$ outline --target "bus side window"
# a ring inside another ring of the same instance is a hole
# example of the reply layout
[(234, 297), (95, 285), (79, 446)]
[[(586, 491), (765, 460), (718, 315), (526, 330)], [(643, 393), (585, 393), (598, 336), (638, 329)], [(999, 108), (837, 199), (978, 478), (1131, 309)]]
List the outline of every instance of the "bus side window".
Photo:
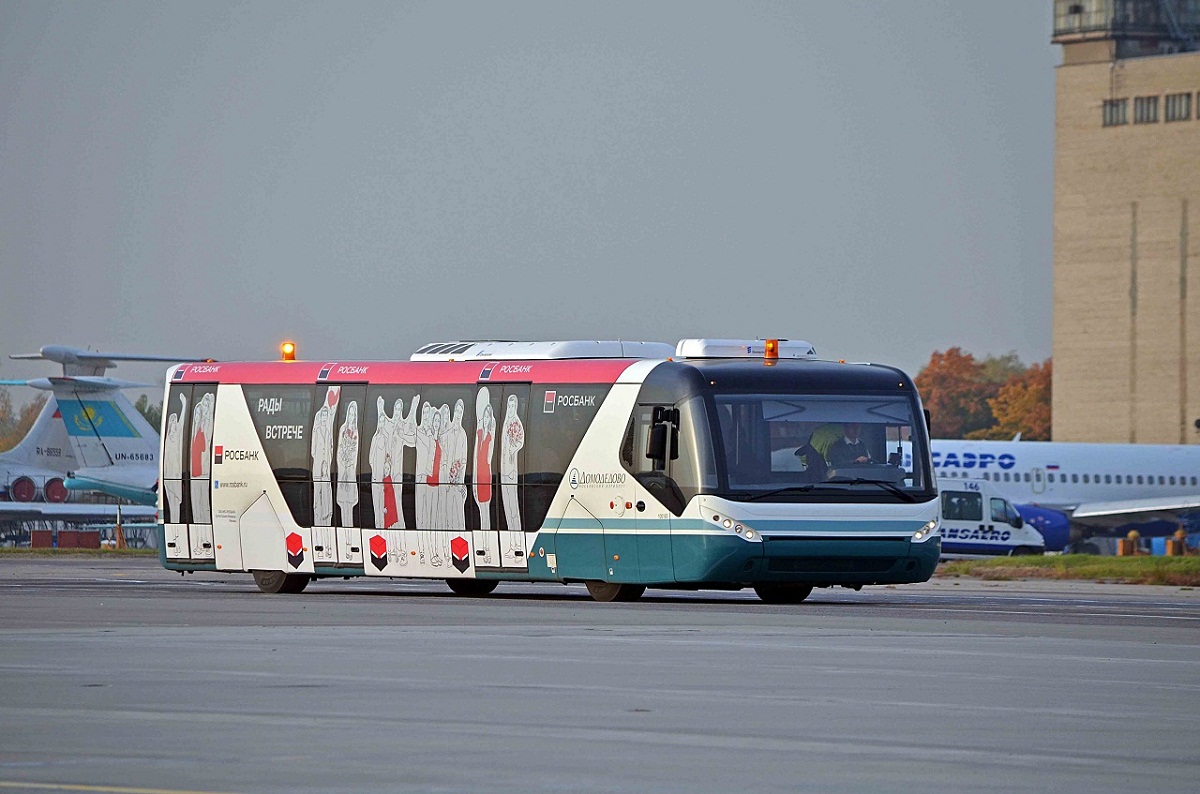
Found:
[(303, 527), (312, 526), (313, 496), (310, 441), (313, 427), (313, 387), (305, 385), (245, 385), (242, 390), (255, 428), (273, 474), (295, 522)]
[(167, 416), (163, 441), (162, 463), (164, 523), (187, 523), (190, 518), (190, 491), (188, 473), (189, 456), (188, 449), (192, 411), (192, 385), (171, 385), (164, 412)]
[[(622, 443), (621, 456), (623, 465), (647, 490), (676, 516), (681, 515), (686, 504), (703, 487), (715, 487), (712, 447), (707, 434), (708, 422), (701, 399), (693, 398), (677, 406), (637, 405)], [(660, 450), (653, 450), (656, 412), (661, 428), (669, 421), (671, 427), (656, 432), (665, 437)], [(650, 456), (651, 451), (664, 453), (660, 459)]]

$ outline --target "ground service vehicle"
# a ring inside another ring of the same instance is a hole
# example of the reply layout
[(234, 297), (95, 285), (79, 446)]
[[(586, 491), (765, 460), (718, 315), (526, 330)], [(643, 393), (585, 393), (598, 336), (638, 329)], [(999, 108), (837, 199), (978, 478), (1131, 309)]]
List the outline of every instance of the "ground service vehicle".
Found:
[(1011, 502), (1001, 496), (989, 481), (952, 479), (940, 481), (942, 551), (944, 555), (985, 556), (1008, 556), (1045, 554), (1045, 540), (1037, 530), (1023, 519)]
[[(630, 342), (468, 342), (427, 345), (405, 362), (292, 362), (183, 364), (168, 370), (162, 430), (162, 563), (171, 570), (249, 571), (266, 592), (300, 592), (313, 578), (343, 576), (443, 578), (457, 594), (486, 594), (504, 580), (584, 583), (597, 601), (637, 599), (647, 588), (753, 588), (767, 602), (800, 602), (816, 587), (915, 582), (929, 579), (939, 558), (938, 503), (923, 411), (911, 378), (892, 367), (819, 361), (808, 343), (689, 339), (676, 346)], [(861, 462), (830, 465), (806, 444), (815, 433), (841, 441), (841, 423), (861, 425)], [(905, 468), (900, 445), (913, 449)]]

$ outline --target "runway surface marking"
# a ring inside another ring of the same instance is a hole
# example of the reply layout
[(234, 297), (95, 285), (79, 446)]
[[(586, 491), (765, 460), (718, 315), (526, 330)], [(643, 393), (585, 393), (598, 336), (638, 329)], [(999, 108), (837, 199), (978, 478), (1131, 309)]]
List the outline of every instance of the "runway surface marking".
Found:
[(103, 792), (110, 794), (230, 794), (227, 792), (219, 792), (153, 788), (142, 788), (77, 784), (62, 784), (13, 781), (0, 781), (0, 789), (10, 789), (64, 791)]

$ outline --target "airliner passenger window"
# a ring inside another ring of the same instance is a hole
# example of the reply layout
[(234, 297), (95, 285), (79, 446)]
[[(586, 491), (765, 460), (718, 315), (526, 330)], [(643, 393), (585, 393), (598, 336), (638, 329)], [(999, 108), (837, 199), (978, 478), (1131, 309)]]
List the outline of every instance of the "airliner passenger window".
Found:
[(1165, 483), (1165, 478), (1163, 475), (1159, 475), (1158, 478), (1158, 484), (1160, 485), (1164, 485)]
[(1173, 486), (1174, 484), (1175, 486), (1175, 477), (1170, 475), (1169, 480), (1169, 484)]
[(1071, 482), (1074, 483), (1078, 483), (1079, 481), (1079, 475), (1077, 474), (1072, 474), (1071, 477)]

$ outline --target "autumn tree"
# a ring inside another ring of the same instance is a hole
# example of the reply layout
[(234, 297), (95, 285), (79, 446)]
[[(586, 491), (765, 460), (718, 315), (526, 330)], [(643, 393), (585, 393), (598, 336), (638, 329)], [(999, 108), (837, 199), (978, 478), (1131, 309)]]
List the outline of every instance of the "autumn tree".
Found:
[(1051, 437), (1051, 380), (1052, 370), (1051, 359), (1036, 365), (1011, 378), (1001, 387), (996, 396), (988, 401), (994, 420), (992, 427), (967, 434), (969, 439), (983, 439), (1008, 440), (1020, 432), (1022, 439), (1048, 441)]
[(1000, 385), (989, 379), (983, 364), (959, 347), (952, 347), (944, 352), (935, 351), (915, 380), (925, 407), (930, 411), (932, 419), (932, 435), (936, 438), (959, 439), (972, 432), (990, 427), (994, 423), (988, 400), (997, 395)]
[(1021, 362), (1015, 350), (998, 356), (990, 355), (981, 362), (982, 371), (984, 376), (989, 382), (1001, 385), (1008, 383), (1011, 379), (1025, 372), (1027, 368)]
[(14, 414), (11, 399), (6, 390), (0, 397), (0, 451), (8, 450), (17, 445), (28, 433), (42, 408), (47, 400), (47, 395), (41, 394)]
[(161, 424), (162, 408), (161, 402), (151, 404), (147, 395), (144, 392), (138, 399), (134, 406), (137, 410), (153, 428), (159, 428)]

